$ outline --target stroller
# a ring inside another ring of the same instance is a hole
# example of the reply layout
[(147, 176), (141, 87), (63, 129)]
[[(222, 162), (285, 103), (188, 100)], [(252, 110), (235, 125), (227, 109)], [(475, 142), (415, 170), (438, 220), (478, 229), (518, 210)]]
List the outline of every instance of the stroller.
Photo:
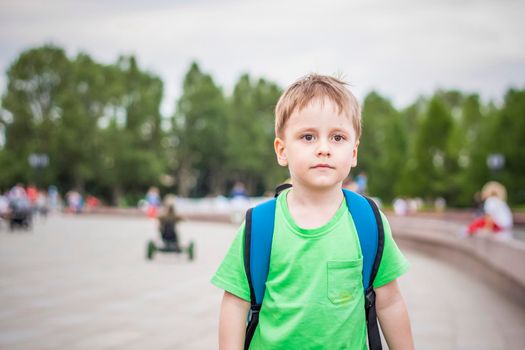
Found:
[(9, 212), (8, 216), (9, 222), (9, 228), (12, 232), (16, 228), (21, 228), (27, 230), (32, 229), (32, 211), (31, 206), (29, 202), (26, 198), (13, 198), (9, 203)]

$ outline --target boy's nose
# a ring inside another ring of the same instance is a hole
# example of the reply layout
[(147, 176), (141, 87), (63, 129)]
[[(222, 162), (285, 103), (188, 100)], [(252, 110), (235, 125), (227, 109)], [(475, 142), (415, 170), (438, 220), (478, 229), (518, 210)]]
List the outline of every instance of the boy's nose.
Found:
[(330, 154), (330, 147), (328, 142), (326, 141), (320, 141), (318, 146), (317, 153), (318, 156), (329, 156)]

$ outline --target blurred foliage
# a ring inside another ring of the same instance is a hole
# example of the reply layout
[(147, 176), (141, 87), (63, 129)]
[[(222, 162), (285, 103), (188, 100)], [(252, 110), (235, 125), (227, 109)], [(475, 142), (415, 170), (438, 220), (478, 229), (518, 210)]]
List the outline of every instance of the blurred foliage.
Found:
[[(251, 195), (261, 195), (288, 177), (286, 169), (278, 167), (273, 150), (273, 112), (282, 89), (273, 82), (241, 75), (230, 96), (196, 63), (191, 64), (182, 84), (182, 94), (176, 102), (176, 111), (172, 117), (160, 116), (160, 106), (163, 95), (163, 83), (159, 77), (142, 69), (133, 56), (120, 57), (112, 64), (100, 64), (83, 52), (70, 59), (60, 47), (48, 45), (24, 51), (7, 70), (7, 88), (1, 99), (0, 129), (5, 141), (0, 147), (0, 189), (4, 190), (17, 182), (34, 183), (41, 187), (56, 183), (63, 192), (73, 188), (100, 196), (110, 202), (131, 205), (152, 185), (186, 196), (227, 195), (235, 181), (243, 181)], [(510, 203), (523, 206), (525, 198), (525, 90), (510, 89), (501, 104), (483, 103), (477, 95), (455, 91), (436, 91), (432, 96), (419, 98), (405, 109), (397, 110), (389, 99), (373, 91), (366, 96), (363, 105), (363, 133), (360, 144), (358, 168), (352, 173), (366, 172), (369, 179), (369, 194), (388, 202), (397, 196), (416, 196), (431, 200), (441, 196), (452, 206), (469, 206), (474, 194), (489, 180), (499, 180), (508, 188)], [(487, 156), (496, 153), (504, 155), (505, 165), (501, 170), (490, 170), (487, 165)], [(32, 169), (27, 159), (33, 153), (49, 155), (49, 165)]]
[(229, 118), (226, 133), (228, 141), (226, 150), (227, 156), (227, 166), (230, 175), (228, 186), (234, 181), (243, 181), (246, 185), (248, 192), (253, 193), (262, 193), (267, 189), (272, 189), (278, 184), (283, 182), (288, 176), (287, 169), (277, 166), (273, 145), (274, 135), (274, 108), (282, 91), (277, 85), (262, 79), (254, 81), (246, 74), (241, 76), (234, 88), (233, 94), (229, 101)]
[(221, 88), (216, 85), (211, 76), (202, 72), (197, 64), (193, 63), (185, 76), (183, 84), (183, 92), (177, 104), (177, 110), (173, 120), (173, 130), (177, 147), (176, 151), (179, 166), (175, 170), (179, 183), (179, 190), (182, 195), (191, 195), (201, 196), (211, 193), (224, 193), (224, 183), (227, 177), (227, 170), (224, 166), (226, 159), (226, 148), (228, 140), (226, 136), (227, 118), (227, 104)]
[[(149, 184), (158, 182), (158, 175), (166, 169), (165, 160), (157, 155), (161, 150), (162, 132), (160, 128), (161, 119), (159, 109), (163, 91), (162, 81), (157, 77), (139, 69), (134, 57), (120, 57), (114, 65), (104, 65), (94, 62), (87, 54), (80, 54), (72, 60), (67, 57), (62, 49), (49, 45), (23, 52), (7, 71), (8, 85), (7, 90), (3, 96), (1, 120), (5, 130), (5, 144), (2, 150), (0, 186), (6, 187), (16, 182), (33, 183), (39, 186), (58, 184), (63, 192), (72, 188), (101, 195), (117, 203), (125, 191), (137, 189), (143, 191)], [(48, 167), (31, 168), (27, 159), (32, 153), (49, 155)]]

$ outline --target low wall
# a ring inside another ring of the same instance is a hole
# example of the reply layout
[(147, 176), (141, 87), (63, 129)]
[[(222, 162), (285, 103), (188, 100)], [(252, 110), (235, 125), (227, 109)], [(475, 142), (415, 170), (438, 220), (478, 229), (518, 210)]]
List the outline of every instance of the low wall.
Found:
[(499, 240), (495, 235), (484, 233), (468, 238), (462, 239), (457, 237), (456, 233), (462, 229), (462, 225), (454, 222), (425, 218), (388, 216), (396, 242), (402, 247), (411, 248), (436, 257), (445, 262), (449, 263), (466, 272), (475, 275), (517, 302), (525, 307), (525, 242), (516, 240)]

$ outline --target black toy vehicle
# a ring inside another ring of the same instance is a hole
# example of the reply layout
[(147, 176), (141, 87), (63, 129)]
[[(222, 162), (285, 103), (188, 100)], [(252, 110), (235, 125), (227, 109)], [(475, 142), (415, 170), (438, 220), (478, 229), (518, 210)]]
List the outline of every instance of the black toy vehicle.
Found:
[(161, 224), (160, 231), (162, 239), (162, 244), (158, 245), (152, 240), (149, 241), (146, 248), (146, 257), (148, 260), (152, 260), (156, 252), (168, 253), (172, 253), (179, 254), (186, 253), (190, 261), (195, 258), (195, 245), (192, 240), (188, 245), (184, 247), (180, 245), (178, 239), (174, 223), (166, 222)]

